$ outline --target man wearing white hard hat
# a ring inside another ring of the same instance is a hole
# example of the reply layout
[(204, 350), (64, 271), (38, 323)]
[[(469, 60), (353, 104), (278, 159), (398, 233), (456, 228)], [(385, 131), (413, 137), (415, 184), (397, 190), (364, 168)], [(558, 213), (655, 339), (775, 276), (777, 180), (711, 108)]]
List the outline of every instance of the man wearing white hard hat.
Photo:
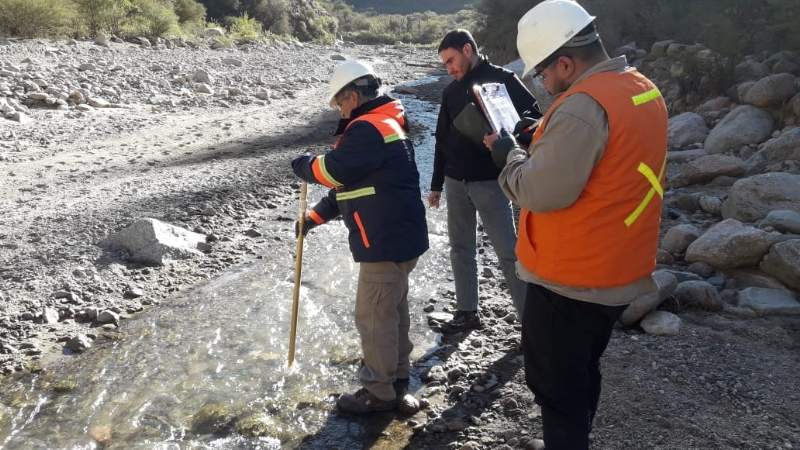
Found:
[(555, 100), (541, 121), (528, 150), (519, 148), (507, 132), (485, 138), (496, 164), (503, 168), (499, 180), (505, 194), (522, 208), (516, 252), (518, 274), (528, 285), (523, 323), (523, 343), (527, 382), (542, 410), (544, 441), (547, 450), (586, 449), (601, 390), (600, 359), (610, 339), (612, 327), (626, 306), (638, 297), (657, 289), (650, 275), (654, 271), (662, 204), (667, 142), (667, 109), (658, 87), (628, 64), (624, 57), (609, 59), (595, 25), (595, 18), (572, 0), (546, 0), (529, 11), (519, 22), (517, 46), (528, 73), (540, 78)]
[(419, 257), (428, 249), (427, 227), (412, 143), (407, 137), (407, 121), (401, 102), (380, 94), (381, 83), (371, 66), (361, 61), (346, 61), (337, 66), (331, 78), (328, 103), (341, 111), (341, 120), (335, 134), (339, 137), (332, 150), (320, 156), (303, 155), (293, 160), (292, 165), (295, 174), (304, 180), (329, 187), (330, 191), (307, 215), (302, 232), (340, 216), (349, 231), (349, 244), (354, 260), (360, 264), (355, 310), (356, 325), (361, 338), (363, 357), (359, 377), (364, 387), (353, 394), (342, 395), (336, 403), (341, 411), (359, 414), (395, 409), (408, 386), (410, 355), (413, 346), (409, 339), (408, 278)]

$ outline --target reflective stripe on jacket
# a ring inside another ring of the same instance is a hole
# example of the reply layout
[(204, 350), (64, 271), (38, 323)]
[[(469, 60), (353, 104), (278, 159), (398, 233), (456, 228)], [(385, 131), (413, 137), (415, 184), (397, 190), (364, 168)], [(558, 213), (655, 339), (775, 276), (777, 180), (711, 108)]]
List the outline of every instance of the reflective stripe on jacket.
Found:
[(348, 122), (332, 151), (318, 157), (303, 156), (294, 160), (292, 164), (296, 174), (307, 181), (322, 184), (333, 189), (308, 214), (315, 223), (320, 224), (341, 215), (349, 231), (349, 245), (356, 262), (406, 261), (419, 256), (428, 249), (428, 238), (424, 207), (422, 203), (413, 145), (406, 135), (406, 119), (401, 102), (384, 96), (363, 105), (353, 112), (354, 118)]
[(534, 142), (546, 132), (548, 119), (566, 98), (577, 93), (589, 95), (603, 107), (608, 117), (609, 136), (607, 146), (579, 198), (570, 207), (543, 213), (535, 213), (524, 208), (521, 213), (517, 249), (518, 259), (525, 268), (543, 280), (567, 286), (591, 288), (605, 288), (625, 285), (647, 276), (654, 270), (663, 193), (663, 180), (667, 143), (667, 110), (661, 94), (653, 83), (633, 68), (621, 73), (603, 72), (595, 74), (573, 86), (560, 96), (550, 108), (534, 136)]

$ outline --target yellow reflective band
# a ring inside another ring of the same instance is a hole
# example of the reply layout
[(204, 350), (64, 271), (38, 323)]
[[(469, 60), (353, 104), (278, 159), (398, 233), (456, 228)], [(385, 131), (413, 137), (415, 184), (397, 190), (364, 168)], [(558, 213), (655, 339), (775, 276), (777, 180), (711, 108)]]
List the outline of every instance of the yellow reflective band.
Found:
[(328, 171), (326, 167), (324, 154), (323, 156), (318, 157), (319, 161), (319, 165), (321, 170), (323, 174), (327, 179), (332, 184), (337, 187), (343, 186), (343, 184), (334, 179)]
[(385, 143), (391, 143), (402, 139), (401, 137), (396, 134), (394, 134), (384, 138)]
[(337, 201), (351, 200), (357, 198), (375, 195), (376, 191), (374, 187), (367, 187), (351, 191), (343, 192), (337, 192), (336, 197)]
[(642, 94), (637, 95), (631, 98), (635, 106), (639, 106), (643, 104), (647, 103), (663, 96), (657, 87), (653, 89)]
[(397, 136), (397, 139), (392, 140), (405, 139), (405, 134), (402, 128), (396, 120), (390, 119), (385, 119), (381, 121), (390, 127), (394, 133), (394, 134), (384, 139), (389, 143), (388, 138), (393, 136)]
[(640, 163), (638, 170), (642, 175), (644, 175), (661, 197), (663, 198), (664, 192), (658, 177), (654, 173), (651, 168), (644, 163)]
[(635, 223), (644, 211), (649, 205), (656, 193), (663, 199), (664, 193), (660, 180), (663, 175), (666, 168), (666, 159), (662, 166), (659, 176), (656, 176), (652, 169), (644, 163), (640, 163), (638, 170), (650, 183), (652, 187), (637, 207), (624, 221), (626, 227), (630, 227), (634, 223)]

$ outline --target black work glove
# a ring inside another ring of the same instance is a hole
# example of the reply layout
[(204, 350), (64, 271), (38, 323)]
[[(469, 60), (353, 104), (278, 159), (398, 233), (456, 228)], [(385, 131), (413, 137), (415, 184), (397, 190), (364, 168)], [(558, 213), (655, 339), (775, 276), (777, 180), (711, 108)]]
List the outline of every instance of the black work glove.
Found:
[(498, 168), (502, 169), (505, 167), (508, 154), (515, 148), (519, 147), (513, 135), (503, 128), (500, 132), (499, 137), (492, 146), (491, 151), (491, 155), (494, 162)]
[[(306, 216), (305, 220), (303, 221), (302, 232), (303, 236), (306, 236), (311, 229), (315, 228), (318, 224), (313, 221), (310, 217)], [(295, 233), (296, 239), (300, 234), (300, 221), (296, 219), (295, 224)]]
[(518, 143), (525, 148), (529, 147), (531, 143), (533, 135), (538, 125), (539, 120), (531, 117), (522, 117), (518, 123), (515, 126), (513, 133), (516, 138)]

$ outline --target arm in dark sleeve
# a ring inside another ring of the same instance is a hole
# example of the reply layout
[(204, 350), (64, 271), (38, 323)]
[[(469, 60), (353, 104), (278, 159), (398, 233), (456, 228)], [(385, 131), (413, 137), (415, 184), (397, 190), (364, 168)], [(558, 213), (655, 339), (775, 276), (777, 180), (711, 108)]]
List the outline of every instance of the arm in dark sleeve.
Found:
[(506, 88), (517, 111), (521, 117), (526, 111), (530, 111), (530, 114), (526, 114), (527, 117), (538, 118), (542, 116), (542, 115), (538, 108), (536, 100), (531, 93), (522, 82), (515, 74), (511, 74), (505, 83)]
[(383, 152), (377, 151), (383, 144), (383, 138), (376, 128), (367, 122), (360, 121), (349, 128), (342, 137), (338, 148), (316, 157), (302, 156), (295, 159), (292, 163), (293, 170), (298, 177), (307, 181), (324, 185), (331, 188), (337, 188), (358, 182), (381, 165), (383, 160)]
[(332, 188), (328, 193), (326, 197), (324, 197), (310, 210), (308, 215), (315, 224), (319, 225), (329, 221), (337, 217), (340, 213), (336, 197), (336, 191)]
[(444, 183), (444, 170), (446, 162), (444, 149), (450, 132), (450, 118), (446, 107), (445, 94), (443, 94), (442, 101), (437, 123), (435, 134), (435, 145), (434, 164), (431, 183), (431, 191), (442, 192)]

